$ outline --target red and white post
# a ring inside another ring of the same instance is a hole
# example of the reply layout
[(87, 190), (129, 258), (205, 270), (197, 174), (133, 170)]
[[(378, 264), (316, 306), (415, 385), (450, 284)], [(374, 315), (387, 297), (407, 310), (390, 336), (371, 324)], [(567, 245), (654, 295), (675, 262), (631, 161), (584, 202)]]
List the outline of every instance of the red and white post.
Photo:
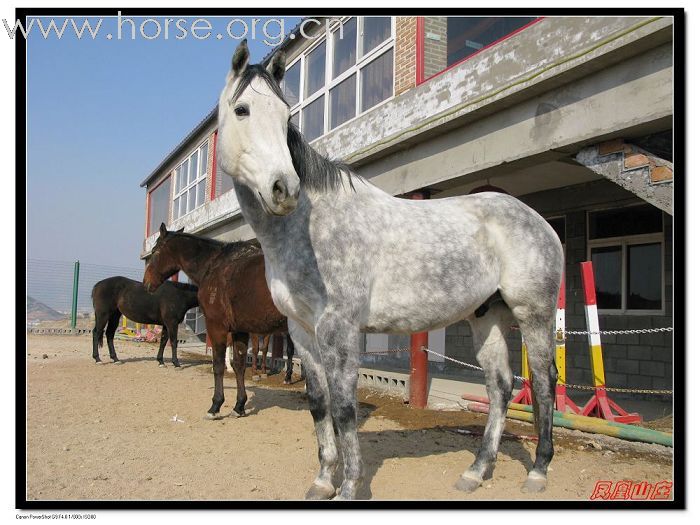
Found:
[(593, 268), (591, 260), (580, 263), (584, 297), (586, 321), (587, 325), (593, 383), (595, 390), (594, 394), (581, 411), (581, 415), (597, 417), (620, 423), (635, 423), (643, 420), (638, 413), (628, 413), (608, 397), (605, 382), (604, 366), (597, 310), (597, 306)]
[(565, 274), (563, 271), (558, 298), (557, 306), (555, 327), (556, 333), (556, 349), (555, 360), (558, 373), (558, 377), (555, 391), (556, 395), (556, 409), (566, 413), (567, 409), (576, 414), (580, 414), (581, 410), (568, 396), (566, 392), (566, 361), (565, 338), (565, 315), (566, 299)]

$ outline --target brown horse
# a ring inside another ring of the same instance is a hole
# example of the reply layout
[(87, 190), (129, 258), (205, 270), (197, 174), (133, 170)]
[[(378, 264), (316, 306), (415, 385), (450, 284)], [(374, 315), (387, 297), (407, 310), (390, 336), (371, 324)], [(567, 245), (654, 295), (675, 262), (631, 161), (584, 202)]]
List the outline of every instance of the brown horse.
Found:
[(157, 359), (160, 366), (164, 366), (163, 357), (164, 348), (169, 337), (171, 341), (173, 366), (180, 367), (177, 355), (177, 336), (178, 326), (183, 320), (187, 311), (198, 305), (197, 288), (187, 284), (168, 282), (154, 294), (147, 293), (142, 283), (122, 276), (115, 276), (100, 281), (93, 286), (92, 297), (95, 314), (95, 326), (93, 330), (93, 357), (97, 364), (101, 362), (98, 351), (102, 344), (102, 338), (106, 326), (106, 334), (110, 357), (115, 362), (119, 362), (113, 342), (115, 332), (122, 314), (134, 322), (146, 324), (157, 324), (163, 327)]
[[(148, 291), (154, 291), (170, 276), (182, 269), (199, 288), (199, 301), (206, 320), (207, 333), (211, 339), (215, 386), (211, 407), (208, 411), (208, 417), (214, 419), (219, 417), (219, 411), (224, 401), (223, 381), (227, 335), (232, 334), (233, 348), (231, 361), (236, 374), (237, 388), (237, 400), (233, 412), (239, 416), (245, 415), (244, 409), (247, 398), (245, 390), (244, 377), (249, 334), (278, 334), (287, 333), (287, 320), (274, 305), (266, 282), (264, 258), (260, 246), (254, 241), (226, 243), (190, 234), (168, 231), (162, 223), (159, 237), (154, 247), (144, 275), (144, 285)], [(287, 380), (291, 379), (293, 344), (287, 335), (288, 347)]]

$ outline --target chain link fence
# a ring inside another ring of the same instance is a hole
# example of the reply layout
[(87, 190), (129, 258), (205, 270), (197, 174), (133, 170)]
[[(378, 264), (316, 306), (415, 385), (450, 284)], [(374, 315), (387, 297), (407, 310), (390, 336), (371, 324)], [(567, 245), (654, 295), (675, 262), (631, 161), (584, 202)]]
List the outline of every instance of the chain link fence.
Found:
[[(70, 326), (74, 297), (74, 281), (76, 274), (76, 262), (36, 259), (27, 259), (26, 297), (27, 303), (26, 319), (28, 328), (40, 325), (66, 329)], [(80, 262), (77, 274), (77, 293), (75, 297), (76, 323), (79, 328), (92, 328), (94, 316), (91, 294), (95, 284), (104, 279), (115, 276), (123, 276), (140, 282), (143, 278), (144, 267), (110, 266)], [(188, 311), (185, 322), (195, 334), (205, 333), (205, 323), (201, 312), (199, 308)]]

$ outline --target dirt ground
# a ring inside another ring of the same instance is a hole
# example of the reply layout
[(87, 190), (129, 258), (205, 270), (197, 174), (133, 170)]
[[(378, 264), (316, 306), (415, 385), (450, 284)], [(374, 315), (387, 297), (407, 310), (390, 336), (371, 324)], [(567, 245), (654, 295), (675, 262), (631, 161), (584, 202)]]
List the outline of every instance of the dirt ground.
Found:
[[(27, 336), (27, 500), (229, 500), (302, 499), (318, 468), (316, 440), (301, 381), (285, 387), (280, 373), (259, 381), (247, 380), (248, 417), (204, 420), (213, 391), (210, 357), (180, 351), (181, 369), (158, 367), (155, 361), (156, 344), (116, 341), (122, 364), (109, 363), (106, 348), (101, 351), (106, 364), (96, 365), (91, 358), (91, 338), (83, 336)], [(589, 434), (557, 430), (547, 492), (535, 496), (522, 494), (519, 489), (534, 458), (533, 426), (509, 420), (493, 477), (472, 495), (453, 489), (454, 482), (473, 461), (487, 416), (468, 412), (411, 411), (400, 399), (360, 390), (359, 436), (365, 465), (366, 483), (359, 496), (372, 499), (449, 500), (532, 499), (587, 500), (597, 480), (625, 480), (655, 482), (672, 478), (672, 453), (665, 447), (594, 438)], [(236, 398), (234, 377), (226, 373), (224, 414), (229, 414)]]

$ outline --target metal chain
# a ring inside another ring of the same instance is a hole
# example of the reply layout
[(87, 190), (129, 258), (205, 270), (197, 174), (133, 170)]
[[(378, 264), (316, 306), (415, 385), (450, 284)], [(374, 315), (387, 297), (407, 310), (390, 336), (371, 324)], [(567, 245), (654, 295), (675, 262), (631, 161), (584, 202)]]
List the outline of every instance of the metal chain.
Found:
[[(605, 386), (605, 390), (610, 392), (648, 394), (661, 395), (673, 395), (673, 390), (634, 389), (610, 387)], [(424, 351), (459, 365), (475, 370), (483, 372), (483, 368), (472, 364), (455, 359), (424, 347), (421, 347)], [(385, 351), (366, 351), (365, 354), (376, 355), (401, 353), (410, 351), (410, 348), (399, 348)], [(593, 386), (563, 383), (563, 386), (573, 389), (595, 391), (598, 387)], [(523, 383), (527, 380), (525, 377), (514, 374), (513, 378)]]
[[(658, 327), (660, 328), (639, 329), (617, 330), (601, 330), (597, 331), (575, 330), (564, 330), (563, 335), (589, 335), (587, 334), (596, 335), (614, 335), (637, 334), (647, 334), (661, 332), (672, 332), (674, 327)], [(556, 334), (559, 339), (562, 339), (562, 332), (557, 329)], [(509, 328), (513, 331), (518, 331), (520, 330), (518, 326), (512, 326)]]

